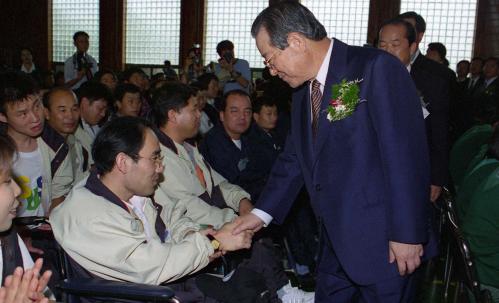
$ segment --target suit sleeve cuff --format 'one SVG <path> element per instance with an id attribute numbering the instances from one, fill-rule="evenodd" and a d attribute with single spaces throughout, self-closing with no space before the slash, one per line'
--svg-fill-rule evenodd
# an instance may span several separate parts
<path id="1" fill-rule="evenodd" d="M 267 213 L 259 209 L 255 208 L 250 212 L 252 213 L 262 220 L 264 223 L 264 227 L 267 227 L 273 219 L 274 218 Z"/>

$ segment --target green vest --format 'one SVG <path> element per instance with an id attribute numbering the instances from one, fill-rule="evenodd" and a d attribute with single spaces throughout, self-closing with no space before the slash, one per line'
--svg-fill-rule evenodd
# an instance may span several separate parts
<path id="1" fill-rule="evenodd" d="M 482 145 L 488 143 L 493 131 L 491 125 L 487 124 L 479 125 L 473 127 L 464 133 L 454 144 L 450 152 L 449 167 L 450 173 L 455 187 L 457 190 L 461 182 L 471 161 L 479 151 Z"/>
<path id="2" fill-rule="evenodd" d="M 497 288 L 499 287 L 499 169 L 496 169 L 486 180 L 479 185 L 471 198 L 470 203 L 462 222 L 462 229 L 465 237 L 470 245 L 470 249 L 476 265 L 480 282 Z"/>

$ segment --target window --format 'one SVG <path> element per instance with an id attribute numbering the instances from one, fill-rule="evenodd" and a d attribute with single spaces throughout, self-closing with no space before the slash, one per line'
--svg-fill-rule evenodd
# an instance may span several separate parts
<path id="1" fill-rule="evenodd" d="M 125 62 L 129 64 L 145 64 L 162 65 L 165 60 L 170 60 L 173 66 L 178 64 L 180 41 L 180 16 L 181 0 L 127 0 L 126 5 L 126 36 L 125 41 L 126 47 Z"/>
<path id="2" fill-rule="evenodd" d="M 432 42 L 441 42 L 446 46 L 447 50 L 446 58 L 450 63 L 449 67 L 454 70 L 458 61 L 465 59 L 469 60 L 472 56 L 472 49 L 474 41 L 475 21 L 477 5 L 477 0 L 440 0 L 436 2 L 432 0 L 401 0 L 401 12 L 414 11 L 421 15 L 426 20 L 426 31 L 423 39 L 419 47 L 422 53 L 426 54 L 427 45 Z"/>
<path id="3" fill-rule="evenodd" d="M 63 62 L 75 52 L 76 48 L 74 47 L 72 38 L 74 33 L 78 31 L 84 31 L 88 33 L 90 37 L 90 45 L 88 53 L 98 61 L 99 55 L 99 0 L 53 0 L 52 3 L 53 52 L 53 62 Z"/>
<path id="4" fill-rule="evenodd" d="M 212 61 L 216 62 L 219 57 L 216 51 L 216 45 L 223 40 L 229 40 L 233 42 L 235 46 L 235 56 L 248 61 L 251 68 L 263 68 L 263 60 L 256 47 L 255 42 L 251 35 L 251 26 L 254 20 L 259 13 L 268 6 L 268 0 L 240 1 L 212 0 L 205 1 L 205 21 L 204 44 L 202 51 L 204 55 L 204 65 Z"/>
<path id="5" fill-rule="evenodd" d="M 363 46 L 367 41 L 367 35 L 369 12 L 369 6 L 370 0 L 329 1 L 319 0 L 301 0 L 300 2 L 310 10 L 325 27 L 329 37 L 333 37 L 351 45 Z"/>

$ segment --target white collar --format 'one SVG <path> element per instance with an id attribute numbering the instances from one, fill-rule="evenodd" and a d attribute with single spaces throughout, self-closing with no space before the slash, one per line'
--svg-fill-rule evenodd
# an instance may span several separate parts
<path id="1" fill-rule="evenodd" d="M 324 58 L 318 73 L 315 78 L 321 85 L 321 90 L 323 91 L 326 81 L 332 52 L 333 46 L 333 40 L 331 38 L 329 47 L 326 55 Z"/>
<path id="2" fill-rule="evenodd" d="M 418 48 L 415 53 L 411 56 L 411 60 L 410 63 L 411 65 L 414 64 L 415 61 L 420 54 L 420 52 L 419 48 Z"/>
<path id="3" fill-rule="evenodd" d="M 31 69 L 28 70 L 24 65 L 23 63 L 21 66 L 21 71 L 27 73 L 32 73 L 36 68 L 35 69 L 35 65 L 36 64 L 32 63 Z"/>

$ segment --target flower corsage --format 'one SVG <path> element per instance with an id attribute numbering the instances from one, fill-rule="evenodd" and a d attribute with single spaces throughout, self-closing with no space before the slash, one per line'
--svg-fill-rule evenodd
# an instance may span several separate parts
<path id="1" fill-rule="evenodd" d="M 334 84 L 332 87 L 332 97 L 329 104 L 327 108 L 327 119 L 331 122 L 340 120 L 345 118 L 351 115 L 354 111 L 357 105 L 361 101 L 359 98 L 359 91 L 360 93 L 359 83 L 363 81 L 363 79 L 350 81 L 343 80 L 338 84 Z"/>

